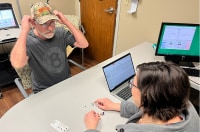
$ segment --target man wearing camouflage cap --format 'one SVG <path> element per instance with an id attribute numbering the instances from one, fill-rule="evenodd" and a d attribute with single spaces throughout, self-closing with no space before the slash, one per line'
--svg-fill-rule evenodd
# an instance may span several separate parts
<path id="1" fill-rule="evenodd" d="M 53 11 L 51 7 L 47 3 L 37 2 L 32 6 L 31 11 L 31 16 L 26 15 L 22 18 L 21 25 L 21 32 L 18 39 L 11 52 L 10 59 L 13 67 L 17 69 L 17 68 L 21 68 L 28 63 L 32 71 L 31 75 L 32 81 L 32 88 L 34 93 L 39 92 L 57 83 L 66 79 L 71 76 L 68 62 L 66 56 L 66 48 L 68 45 L 77 47 L 84 48 L 88 47 L 88 42 L 80 30 L 73 26 L 66 18 L 62 13 L 56 10 Z M 70 31 L 60 27 L 55 27 L 56 22 L 66 25 Z"/>

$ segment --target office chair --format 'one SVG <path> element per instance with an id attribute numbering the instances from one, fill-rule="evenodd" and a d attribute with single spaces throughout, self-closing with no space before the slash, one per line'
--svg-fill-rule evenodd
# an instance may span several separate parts
<path id="1" fill-rule="evenodd" d="M 24 98 L 26 98 L 33 94 L 34 93 L 28 94 L 26 90 L 27 89 L 32 87 L 32 83 L 30 75 L 31 75 L 31 70 L 29 66 L 27 65 L 29 64 L 25 65 L 23 68 L 17 69 L 15 69 L 19 77 L 20 78 L 15 78 L 15 80 L 14 81 L 17 86 L 22 94 Z M 85 31 L 83 27 L 80 23 L 80 20 L 78 16 L 72 15 L 65 15 L 65 16 L 73 25 L 79 29 L 84 33 L 85 33 Z M 82 54 L 81 57 L 82 55 L 81 61 L 82 59 L 82 64 L 80 64 L 69 58 L 68 59 L 69 62 L 77 66 L 83 70 L 87 69 L 83 66 L 84 64 L 84 52 L 82 48 L 81 50 Z M 68 46 L 66 49 L 67 57 L 71 56 L 70 55 L 76 47 L 74 47 Z M 58 27 L 62 27 L 68 30 L 69 30 L 65 25 L 58 23 L 56 23 L 57 28 Z"/>

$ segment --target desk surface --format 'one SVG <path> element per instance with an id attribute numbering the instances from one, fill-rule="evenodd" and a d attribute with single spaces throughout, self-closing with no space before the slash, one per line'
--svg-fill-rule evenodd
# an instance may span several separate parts
<path id="1" fill-rule="evenodd" d="M 103 111 L 92 105 L 92 102 L 98 98 L 107 97 L 114 101 L 119 101 L 113 96 L 109 93 L 107 86 L 106 81 L 103 74 L 102 67 L 112 61 L 129 52 L 131 52 L 133 61 L 135 67 L 139 64 L 143 62 L 155 61 L 164 61 L 163 57 L 154 56 L 154 50 L 151 43 L 145 42 L 131 49 L 117 55 L 105 61 L 74 76 L 51 87 L 20 102 L 11 108 L 0 120 L 0 131 L 5 132 L 11 132 L 15 131 L 20 132 L 49 132 L 53 130 L 50 126 L 50 122 L 54 120 L 59 120 L 65 124 L 70 127 L 70 132 L 80 132 L 85 130 L 84 120 L 84 116 L 89 110 L 93 109 L 99 112 Z M 110 111 L 106 111 L 101 120 L 99 124 L 98 129 L 103 132 L 112 132 L 115 130 L 115 126 L 119 124 L 123 124 L 128 120 L 124 118 L 121 118 L 118 112 Z M 196 87 L 198 90 L 199 86 Z"/>

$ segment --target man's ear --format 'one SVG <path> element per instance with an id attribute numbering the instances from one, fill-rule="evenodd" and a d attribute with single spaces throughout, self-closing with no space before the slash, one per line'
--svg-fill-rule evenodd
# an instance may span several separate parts
<path id="1" fill-rule="evenodd" d="M 30 22 L 32 26 L 35 26 L 36 24 L 35 20 L 31 19 Z"/>

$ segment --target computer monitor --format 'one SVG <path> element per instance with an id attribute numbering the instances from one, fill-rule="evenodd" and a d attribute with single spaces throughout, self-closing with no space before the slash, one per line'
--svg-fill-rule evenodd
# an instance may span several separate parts
<path id="1" fill-rule="evenodd" d="M 18 28 L 19 26 L 17 22 L 16 17 L 15 17 L 13 9 L 11 4 L 7 3 L 3 4 L 0 4 L 0 30 L 3 29 L 14 28 Z"/>
<path id="2" fill-rule="evenodd" d="M 164 56 L 166 61 L 171 61 L 181 66 L 194 67 L 193 63 L 191 62 L 199 62 L 200 53 L 199 51 L 200 39 L 199 41 L 200 24 L 182 23 L 175 23 L 163 22 L 161 25 L 160 32 L 157 44 L 155 55 L 160 56 Z"/>

